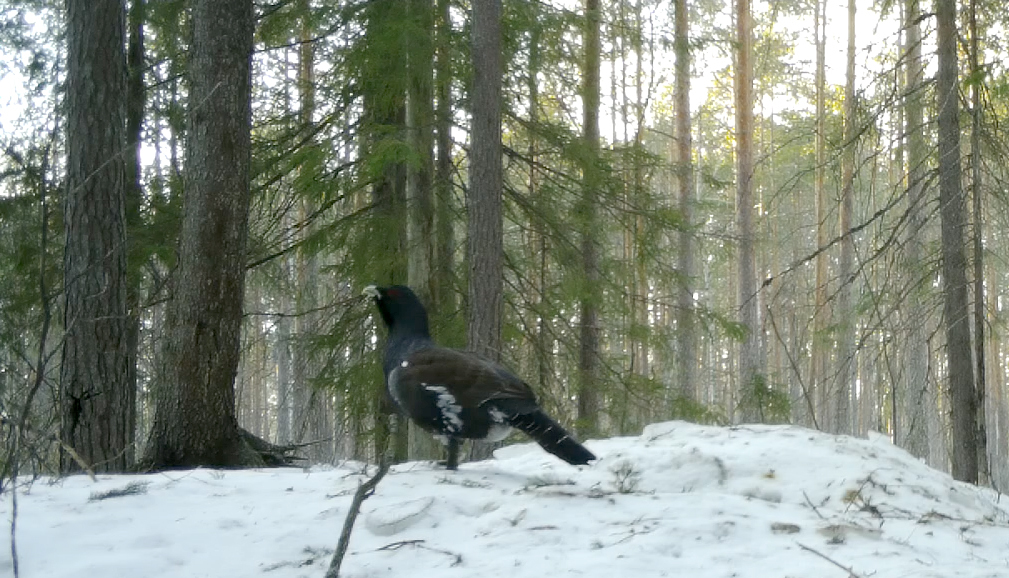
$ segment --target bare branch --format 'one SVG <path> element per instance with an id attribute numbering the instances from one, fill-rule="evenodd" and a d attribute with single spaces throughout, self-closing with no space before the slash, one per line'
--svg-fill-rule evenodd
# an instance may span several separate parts
<path id="1" fill-rule="evenodd" d="M 377 485 L 389 470 L 392 461 L 384 454 L 380 459 L 379 467 L 377 473 L 365 482 L 359 484 L 346 517 L 337 547 L 324 578 L 338 578 L 342 562 L 348 548 L 351 534 L 363 501 L 372 495 Z"/>

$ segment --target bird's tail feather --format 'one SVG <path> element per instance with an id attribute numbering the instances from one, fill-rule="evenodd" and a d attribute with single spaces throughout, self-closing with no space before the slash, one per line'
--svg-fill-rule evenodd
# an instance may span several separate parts
<path id="1" fill-rule="evenodd" d="M 560 425 L 540 410 L 513 415 L 508 418 L 508 423 L 531 437 L 548 452 L 573 465 L 584 465 L 593 460 L 597 457 L 578 442 Z"/>

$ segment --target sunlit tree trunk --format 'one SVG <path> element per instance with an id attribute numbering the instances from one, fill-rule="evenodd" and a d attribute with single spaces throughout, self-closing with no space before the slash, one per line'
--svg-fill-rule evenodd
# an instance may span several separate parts
<path id="1" fill-rule="evenodd" d="M 681 395 L 687 400 L 698 401 L 696 380 L 696 334 L 693 297 L 694 283 L 694 258 L 692 218 L 694 187 L 694 174 L 692 156 L 690 93 L 691 80 L 690 75 L 689 13 L 687 0 L 676 0 L 674 4 L 675 97 L 676 101 L 676 153 L 675 157 L 678 189 L 678 207 L 685 226 L 678 234 L 678 271 L 682 285 L 678 288 L 677 315 L 678 382 Z"/>
<path id="2" fill-rule="evenodd" d="M 753 102 L 752 27 L 750 9 L 750 0 L 736 0 L 736 56 L 734 80 L 735 97 L 736 179 L 737 284 L 738 319 L 747 332 L 741 344 L 738 370 L 740 399 L 748 399 L 748 403 L 742 404 L 740 418 L 744 423 L 760 420 L 758 388 L 763 387 L 760 383 L 760 329 L 755 264 L 753 177 Z"/>
<path id="3" fill-rule="evenodd" d="M 840 322 L 838 339 L 837 378 L 833 393 L 835 414 L 833 421 L 836 433 L 852 433 L 852 398 L 854 391 L 853 381 L 856 375 L 854 342 L 856 319 L 852 305 L 852 295 L 854 283 L 854 239 L 851 232 L 854 203 L 855 153 L 855 115 L 856 111 L 855 94 L 855 25 L 856 7 L 855 0 L 848 0 L 848 16 L 847 57 L 844 112 L 841 198 L 839 216 L 839 231 L 842 236 L 839 265 L 838 317 Z"/>
<path id="4" fill-rule="evenodd" d="M 809 413 L 807 423 L 829 431 L 833 416 L 829 409 L 831 400 L 826 381 L 826 364 L 830 348 L 826 332 L 831 318 L 828 301 L 827 273 L 828 255 L 826 247 L 830 237 L 830 231 L 827 216 L 827 200 L 825 188 L 826 159 L 825 118 L 825 13 L 827 0 L 817 0 L 814 7 L 815 11 L 814 22 L 816 53 L 815 88 L 815 144 L 814 190 L 817 222 L 816 226 L 817 252 L 815 259 L 815 303 L 810 362 L 810 377 L 805 395 L 815 397 L 815 412 Z"/>

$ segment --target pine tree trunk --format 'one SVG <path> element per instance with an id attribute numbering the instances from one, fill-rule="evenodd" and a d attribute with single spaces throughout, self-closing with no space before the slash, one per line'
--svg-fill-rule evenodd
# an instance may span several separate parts
<path id="1" fill-rule="evenodd" d="M 406 168 L 403 162 L 378 153 L 389 142 L 402 142 L 406 115 L 406 54 L 401 32 L 407 24 L 406 2 L 383 0 L 366 5 L 365 44 L 369 65 L 362 80 L 363 102 L 362 136 L 363 156 L 371 164 L 369 173 L 376 175 L 372 187 L 372 201 L 375 207 L 372 234 L 376 257 L 384 267 L 375 280 L 382 284 L 404 284 L 408 282 L 406 180 Z M 383 454 L 391 438 L 394 461 L 405 461 L 408 456 L 408 427 L 395 427 L 390 417 L 395 411 L 382 383 L 378 381 L 371 393 L 371 406 L 375 429 L 373 453 L 376 457 Z"/>
<path id="2" fill-rule="evenodd" d="M 905 16 L 907 40 L 905 99 L 905 119 L 908 212 L 908 236 L 906 246 L 906 274 L 912 281 L 905 321 L 907 332 L 904 354 L 905 378 L 896 392 L 899 412 L 896 422 L 895 437 L 897 444 L 919 458 L 929 458 L 929 444 L 938 441 L 935 415 L 937 411 L 935 394 L 932 390 L 928 373 L 929 355 L 924 316 L 918 313 L 923 310 L 922 285 L 921 271 L 925 266 L 922 259 L 924 241 L 923 237 L 926 169 L 926 146 L 924 132 L 921 93 L 923 89 L 923 68 L 921 55 L 920 12 L 919 0 L 905 0 Z"/>
<path id="3" fill-rule="evenodd" d="M 691 81 L 690 74 L 689 15 L 687 0 L 676 0 L 674 4 L 675 31 L 674 35 L 676 118 L 676 153 L 675 157 L 678 189 L 678 206 L 685 227 L 678 234 L 678 271 L 682 284 L 678 292 L 676 325 L 678 348 L 679 393 L 687 400 L 698 402 L 696 382 L 696 329 L 694 321 L 693 289 L 694 268 L 692 214 L 694 187 L 694 173 L 692 159 L 691 115 L 689 94 Z"/>
<path id="4" fill-rule="evenodd" d="M 825 186 L 826 160 L 825 115 L 825 10 L 826 0 L 817 0 L 815 4 L 816 58 L 815 88 L 816 100 L 815 168 L 814 187 L 817 224 L 817 254 L 815 260 L 815 296 L 813 330 L 811 345 L 809 389 L 806 394 L 815 398 L 815 411 L 807 415 L 807 425 L 813 425 L 822 430 L 831 430 L 833 414 L 829 409 L 830 403 L 829 389 L 826 383 L 826 361 L 829 355 L 829 342 L 825 335 L 830 319 L 828 300 L 827 273 L 828 254 L 826 248 L 830 235 L 827 218 L 827 200 Z"/>
<path id="5" fill-rule="evenodd" d="M 60 380 L 61 406 L 61 438 L 97 471 L 123 471 L 132 463 L 135 419 L 135 388 L 130 364 L 125 199 L 127 184 L 126 158 L 130 157 L 126 132 L 126 57 L 124 51 L 124 16 L 122 3 L 114 0 L 67 0 L 67 185 L 64 209 L 65 252 L 64 256 L 65 332 Z M 68 473 L 80 467 L 61 450 L 61 470 Z"/>
<path id="6" fill-rule="evenodd" d="M 235 379 L 239 358 L 250 184 L 251 65 L 254 20 L 253 3 L 248 0 L 195 0 L 193 6 L 193 39 L 190 54 L 189 121 L 187 135 L 184 212 L 173 298 L 168 308 L 163 377 L 146 461 L 154 468 L 251 465 L 263 463 L 241 437 L 235 413 Z"/>
<path id="7" fill-rule="evenodd" d="M 439 314 L 438 303 L 432 300 L 434 284 L 433 271 L 437 246 L 435 231 L 435 203 L 433 187 L 433 120 L 434 12 L 433 0 L 410 0 L 409 12 L 410 22 L 407 56 L 408 91 L 406 122 L 409 142 L 416 160 L 408 165 L 407 184 L 409 265 L 408 270 L 408 283 L 424 304 L 428 304 L 428 311 L 436 327 Z"/>
<path id="8" fill-rule="evenodd" d="M 747 332 L 740 346 L 738 391 L 742 400 L 749 400 L 741 406 L 740 418 L 744 423 L 761 420 L 758 391 L 761 387 L 759 361 L 759 334 L 760 330 L 755 265 L 753 213 L 753 155 L 752 36 L 750 9 L 750 0 L 736 0 L 736 35 L 737 47 L 734 79 L 735 95 L 736 161 L 736 210 L 737 252 L 737 301 L 739 321 Z"/>
<path id="9" fill-rule="evenodd" d="M 979 469 L 979 483 L 986 485 L 991 483 L 991 476 L 987 445 L 986 393 L 987 383 L 986 377 L 985 332 L 986 317 L 985 312 L 984 270 L 983 187 L 981 165 L 981 121 L 982 109 L 980 80 L 984 73 L 980 60 L 979 39 L 977 20 L 977 0 L 970 0 L 969 9 L 970 59 L 970 76 L 978 80 L 970 85 L 971 103 L 971 191 L 973 220 L 972 235 L 974 289 L 973 293 L 974 317 L 974 345 L 976 373 L 976 422 L 977 458 Z"/>
<path id="10" fill-rule="evenodd" d="M 499 361 L 501 357 L 501 340 L 503 309 L 503 227 L 502 198 L 503 192 L 501 120 L 502 61 L 501 0 L 474 0 L 471 38 L 474 75 L 472 94 L 472 111 L 468 198 L 467 261 L 469 265 L 468 291 L 469 299 L 467 322 L 467 348 L 489 359 Z M 476 443 L 470 455 L 474 460 L 489 457 L 492 446 Z"/>
<path id="11" fill-rule="evenodd" d="M 145 55 L 144 24 L 146 13 L 146 0 L 135 0 L 131 5 L 128 17 L 129 32 L 127 58 L 128 73 L 127 88 L 126 131 L 129 153 L 127 160 L 127 183 L 125 204 L 126 232 L 128 248 L 127 259 L 127 340 L 129 387 L 135 399 L 139 388 L 138 371 L 141 330 L 141 297 L 142 269 L 145 263 L 137 243 L 133 242 L 144 225 L 141 216 L 143 196 L 140 155 L 146 97 L 144 74 L 146 68 Z M 138 414 L 134 408 L 133 423 L 128 427 L 134 432 L 145 430 L 137 427 Z M 130 458 L 131 462 L 134 456 L 132 451 Z M 133 405 L 137 405 L 134 398 Z"/>
<path id="12" fill-rule="evenodd" d="M 582 102 L 583 110 L 583 137 L 586 154 L 582 169 L 582 197 L 578 202 L 576 216 L 581 236 L 582 284 L 579 311 L 579 377 L 577 431 L 582 438 L 597 434 L 599 426 L 600 395 L 598 379 L 598 370 L 600 350 L 599 342 L 598 309 L 600 296 L 598 242 L 596 228 L 596 216 L 600 182 L 598 161 L 599 147 L 600 69 L 600 31 L 601 9 L 599 0 L 585 0 L 584 61 Z"/>
<path id="13" fill-rule="evenodd" d="M 500 360 L 503 304 L 503 250 L 501 108 L 502 69 L 501 20 L 501 0 L 475 0 L 473 4 L 472 53 L 474 73 L 472 100 L 472 126 L 470 152 L 470 174 L 467 209 L 468 219 L 467 253 L 469 268 L 469 297 L 467 342 L 470 349 L 492 360 Z"/>
<path id="14" fill-rule="evenodd" d="M 435 96 L 437 105 L 435 113 L 437 158 L 434 172 L 436 245 L 432 295 L 432 302 L 436 304 L 436 310 L 445 315 L 456 312 L 455 293 L 452 288 L 455 266 L 454 259 L 455 243 L 453 227 L 455 220 L 455 196 L 453 188 L 452 132 L 452 73 L 451 18 L 448 0 L 436 0 Z M 462 346 L 462 342 L 454 343 L 447 339 L 442 339 L 443 344 Z"/>
<path id="15" fill-rule="evenodd" d="M 843 130 L 842 185 L 839 219 L 839 230 L 842 237 L 838 272 L 840 280 L 838 295 L 838 310 L 840 323 L 838 339 L 838 364 L 836 385 L 833 390 L 835 415 L 833 420 L 835 433 L 853 433 L 852 410 L 854 389 L 853 384 L 856 373 L 854 340 L 856 319 L 852 305 L 852 294 L 854 282 L 854 240 L 851 234 L 854 199 L 855 157 L 855 23 L 856 9 L 855 0 L 848 0 L 848 25 L 844 120 Z"/>
<path id="16" fill-rule="evenodd" d="M 956 0 L 935 0 L 938 70 L 936 80 L 938 119 L 939 188 L 944 316 L 950 395 L 952 476 L 959 480 L 974 483 L 978 478 L 977 426 L 977 404 L 971 346 L 970 319 L 966 270 L 965 239 L 966 210 L 961 178 L 957 49 Z"/>

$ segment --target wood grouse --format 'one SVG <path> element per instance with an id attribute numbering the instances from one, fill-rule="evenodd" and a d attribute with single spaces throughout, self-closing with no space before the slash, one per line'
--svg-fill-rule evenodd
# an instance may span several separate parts
<path id="1" fill-rule="evenodd" d="M 542 411 L 530 386 L 504 367 L 470 352 L 440 347 L 430 337 L 426 310 L 411 289 L 405 286 L 369 287 L 363 291 L 374 299 L 389 333 L 383 363 L 388 392 L 400 411 L 447 446 L 447 469 L 457 469 L 460 439 L 473 439 L 493 442 L 503 440 L 513 428 L 523 431 L 550 453 L 573 465 L 583 465 L 597 458 L 580 444 L 560 425 Z"/>

